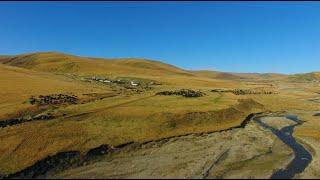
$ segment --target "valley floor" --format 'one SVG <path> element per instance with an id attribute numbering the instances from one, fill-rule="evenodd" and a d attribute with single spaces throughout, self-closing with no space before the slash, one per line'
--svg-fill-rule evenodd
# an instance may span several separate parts
<path id="1" fill-rule="evenodd" d="M 65 171 L 53 177 L 56 178 L 152 178 L 156 177 L 161 178 L 255 178 L 268 178 L 278 168 L 284 168 L 293 157 L 292 151 L 269 131 L 262 128 L 254 122 L 250 122 L 244 129 L 240 128 L 222 132 L 200 135 L 191 135 L 175 138 L 171 138 L 167 141 L 163 142 L 152 142 L 143 145 L 138 149 L 121 152 L 99 161 L 91 165 Z"/>
<path id="2" fill-rule="evenodd" d="M 279 77 L 268 79 L 252 77 L 241 79 L 220 79 L 212 78 L 204 72 L 200 74 L 185 71 L 161 64 L 154 67 L 150 61 L 111 61 L 106 64 L 101 59 L 94 64 L 88 59 L 79 59 L 75 57 L 63 56 L 59 60 L 51 62 L 56 56 L 50 53 L 45 65 L 40 64 L 43 55 L 33 63 L 27 63 L 25 67 L 21 67 L 20 59 L 13 59 L 20 67 L 0 63 L 0 90 L 0 176 L 5 177 L 27 169 L 49 157 L 53 157 L 62 152 L 78 152 L 82 158 L 91 150 L 105 144 L 115 147 L 121 147 L 119 151 L 103 154 L 93 161 L 81 161 L 79 165 L 68 161 L 63 168 L 55 167 L 54 172 L 43 167 L 40 174 L 30 177 L 63 178 L 230 178 L 268 178 L 279 169 L 286 168 L 295 157 L 293 150 L 268 129 L 262 127 L 253 120 L 243 128 L 244 119 L 253 113 L 266 112 L 287 113 L 297 115 L 304 123 L 294 128 L 293 137 L 312 154 L 312 160 L 302 173 L 295 174 L 294 178 L 320 178 L 319 160 L 320 146 L 320 116 L 315 114 L 320 113 L 320 87 L 318 82 L 297 82 Z M 270 117 L 262 121 L 275 128 L 282 128 L 293 124 L 285 118 Z M 102 65 L 97 76 L 108 76 L 103 69 L 114 66 L 112 73 L 113 83 L 106 83 L 96 80 L 95 70 L 97 63 Z M 141 73 L 145 66 L 145 62 L 152 71 Z M 139 86 L 132 85 L 132 79 L 141 82 Z M 128 84 L 118 83 L 121 78 Z M 61 67 L 68 68 L 57 72 Z M 73 73 L 64 72 L 71 69 Z M 132 66 L 128 69 L 122 67 Z M 54 68 L 54 63 L 59 64 Z M 79 68 L 84 68 L 83 73 Z M 64 63 L 70 63 L 67 67 Z M 170 71 L 164 71 L 167 67 Z"/>

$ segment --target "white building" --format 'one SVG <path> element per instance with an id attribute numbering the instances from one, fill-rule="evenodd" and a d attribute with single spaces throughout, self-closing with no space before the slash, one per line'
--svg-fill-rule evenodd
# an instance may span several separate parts
<path id="1" fill-rule="evenodd" d="M 140 84 L 137 82 L 131 81 L 131 85 L 134 86 L 136 86 Z"/>

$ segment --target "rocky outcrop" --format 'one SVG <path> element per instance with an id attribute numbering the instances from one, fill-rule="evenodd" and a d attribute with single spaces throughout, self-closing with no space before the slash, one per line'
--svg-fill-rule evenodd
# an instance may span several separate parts
<path id="1" fill-rule="evenodd" d="M 156 93 L 156 95 L 164 95 L 168 96 L 173 95 L 178 95 L 186 97 L 200 97 L 205 95 L 206 94 L 200 91 L 196 91 L 188 89 L 180 89 L 182 90 L 170 91 L 164 91 Z"/>
<path id="2" fill-rule="evenodd" d="M 46 158 L 37 162 L 33 165 L 26 168 L 18 172 L 8 175 L 4 175 L 0 176 L 0 179 L 28 178 L 41 178 L 50 177 L 50 176 L 68 169 L 82 166 L 87 165 L 93 162 L 96 162 L 100 158 L 104 156 L 112 153 L 117 152 L 126 148 L 131 149 L 138 148 L 144 145 L 162 142 L 166 142 L 173 138 L 187 136 L 192 134 L 201 136 L 205 133 L 190 133 L 188 134 L 163 138 L 156 140 L 149 141 L 141 143 L 130 142 L 113 147 L 114 146 L 104 144 L 98 147 L 92 149 L 88 151 L 84 154 L 78 151 L 72 151 L 60 152 L 54 155 L 46 157 Z M 244 128 L 251 120 L 257 116 L 263 113 L 257 113 L 255 114 L 251 114 L 247 116 L 241 124 L 241 125 L 227 129 L 219 131 L 211 132 L 206 133 L 206 134 L 219 132 L 231 130 L 235 128 Z"/>
<path id="3" fill-rule="evenodd" d="M 90 150 L 85 154 L 83 154 L 79 151 L 74 151 L 60 152 L 54 155 L 46 157 L 46 158 L 37 162 L 33 165 L 26 168 L 18 172 L 5 176 L 4 175 L 0 176 L 0 179 L 6 179 L 27 178 L 25 179 L 34 178 L 43 178 L 49 175 L 55 174 L 55 173 L 63 171 L 69 168 L 73 168 L 88 164 L 92 161 L 102 156 L 116 151 L 118 149 L 108 145 L 101 145 L 101 146 L 94 148 Z"/>
<path id="4" fill-rule="evenodd" d="M 228 93 L 232 93 L 236 95 L 240 95 L 257 94 L 276 94 L 276 92 L 268 90 L 262 89 L 215 89 L 211 90 L 211 92 Z"/>
<path id="5" fill-rule="evenodd" d="M 33 104 L 42 105 L 50 105 L 67 104 L 77 104 L 78 99 L 77 96 L 73 95 L 59 94 L 52 94 L 50 95 L 41 95 L 37 98 L 33 97 L 29 98 L 29 100 L 30 104 L 35 105 Z"/>
<path id="6" fill-rule="evenodd" d="M 50 120 L 56 118 L 50 113 L 45 113 L 47 114 L 43 114 L 32 117 L 28 116 L 29 117 L 24 117 L 14 118 L 6 120 L 0 121 L 0 127 L 4 128 L 5 127 L 16 125 L 23 123 L 32 121 L 45 120 Z"/>

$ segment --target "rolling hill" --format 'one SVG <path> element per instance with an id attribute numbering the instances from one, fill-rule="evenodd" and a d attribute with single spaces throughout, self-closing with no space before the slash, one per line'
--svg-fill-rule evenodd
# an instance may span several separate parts
<path id="1" fill-rule="evenodd" d="M 42 72 L 65 73 L 72 73 L 84 76 L 100 75 L 105 76 L 123 76 L 155 78 L 161 78 L 168 79 L 177 78 L 197 80 L 204 78 L 208 80 L 223 80 L 221 81 L 229 80 L 233 81 L 250 80 L 276 80 L 305 81 L 320 80 L 320 73 L 316 72 L 301 74 L 288 75 L 276 73 L 242 73 L 224 72 L 205 70 L 196 70 L 198 71 L 185 70 L 175 66 L 152 60 L 133 58 L 102 58 L 82 57 L 56 52 L 40 52 L 38 53 L 32 53 L 13 56 L 4 55 L 0 56 L 0 62 L 7 65 L 14 66 Z"/>
<path id="2" fill-rule="evenodd" d="M 300 82 L 311 81 L 320 81 L 320 72 L 313 72 L 309 73 L 301 74 L 296 74 L 289 77 L 289 80 L 294 81 Z"/>
<path id="3" fill-rule="evenodd" d="M 44 94 L 57 93 L 67 93 L 71 92 L 75 94 L 79 94 L 93 91 L 97 92 L 106 91 L 106 88 L 102 89 L 101 88 L 89 87 L 85 84 L 78 81 L 72 81 L 62 76 L 55 75 L 47 73 L 39 72 L 18 67 L 8 66 L 0 63 L 0 72 L 1 76 L 0 81 L 0 119 L 9 116 L 17 111 L 30 107 L 30 104 L 22 103 L 26 100 L 31 96 L 35 96 Z"/>
<path id="4" fill-rule="evenodd" d="M 165 76 L 199 77 L 212 79 L 229 80 L 254 79 L 266 79 L 283 77 L 286 75 L 268 73 L 264 74 L 254 73 L 236 73 L 212 71 L 207 70 L 191 71 L 186 70 L 167 64 L 157 61 L 133 58 L 120 58 L 116 59 L 106 58 L 100 58 L 82 57 L 66 54 L 55 52 L 41 52 L 39 53 L 34 53 L 11 56 L 0 56 L 0 62 L 4 64 L 30 69 L 38 71 L 60 73 L 75 73 L 83 75 L 109 75 L 142 76 L 150 76 L 154 77 Z"/>
<path id="5" fill-rule="evenodd" d="M 215 79 L 234 80 L 238 80 L 242 78 L 240 76 L 229 73 L 214 71 L 205 70 L 201 70 L 199 71 L 193 71 L 191 72 L 201 77 L 205 77 Z"/>
<path id="6" fill-rule="evenodd" d="M 129 74 L 136 75 L 141 74 L 154 76 L 165 75 L 176 75 L 193 76 L 193 75 L 181 69 L 171 65 L 165 64 L 160 62 L 143 59 L 129 58 L 111 59 L 93 58 L 81 57 L 65 54 L 53 52 L 42 52 L 40 53 L 35 53 L 13 56 L 10 57 L 6 56 L 0 59 L 0 63 L 1 62 L 5 64 L 34 70 L 47 72 L 76 73 L 85 75 L 94 74 L 106 75 L 115 74 L 119 75 L 120 74 Z"/>
<path id="7" fill-rule="evenodd" d="M 116 146 L 133 142 L 137 144 L 190 134 L 198 133 L 219 132 L 239 125 L 252 113 L 267 111 L 283 111 L 289 109 L 314 111 L 318 110 L 318 103 L 309 101 L 319 90 L 319 86 L 312 86 L 307 83 L 293 83 L 282 81 L 272 81 L 280 78 L 287 79 L 287 75 L 250 73 L 234 73 L 211 71 L 190 71 L 156 61 L 130 58 L 109 59 L 82 57 L 53 52 L 46 52 L 19 55 L 15 56 L 0 56 L 0 97 L 0 121 L 7 122 L 17 119 L 28 119 L 32 120 L 4 127 L 0 132 L 0 142 L 2 142 L 0 149 L 0 177 L 24 169 L 45 158 L 62 152 L 75 151 L 85 153 L 92 149 L 105 144 Z M 97 76 L 106 76 L 143 78 L 154 79 L 160 82 L 147 88 L 139 87 L 127 87 L 113 83 L 107 84 L 86 79 L 80 76 Z M 58 104 L 41 106 L 37 104 L 30 104 L 31 97 L 47 97 L 53 94 L 75 94 L 78 98 L 78 102 L 74 104 Z M 280 93 L 268 94 L 252 94 L 238 95 L 228 92 L 214 92 L 213 89 L 255 89 L 260 87 L 274 89 Z M 177 90 L 182 88 L 198 90 L 204 93 L 202 97 L 188 98 L 177 95 L 156 95 L 160 92 Z M 318 131 L 314 127 L 320 121 L 314 121 L 308 128 L 300 132 L 318 136 Z M 47 113 L 53 114 L 53 119 L 45 120 L 32 119 Z M 306 74 L 312 78 L 317 78 L 317 73 Z M 221 142 L 228 140 L 224 138 Z"/>

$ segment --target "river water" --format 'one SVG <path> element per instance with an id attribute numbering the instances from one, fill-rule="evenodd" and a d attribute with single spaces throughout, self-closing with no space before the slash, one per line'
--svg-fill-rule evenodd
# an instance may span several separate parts
<path id="1" fill-rule="evenodd" d="M 286 118 L 290 120 L 295 122 L 296 124 L 288 126 L 285 127 L 279 130 L 272 127 L 258 119 L 255 121 L 263 127 L 268 129 L 272 131 L 272 133 L 276 135 L 279 139 L 290 147 L 293 151 L 295 155 L 294 159 L 291 161 L 285 169 L 281 169 L 272 174 L 271 179 L 289 179 L 293 178 L 296 174 L 302 173 L 312 160 L 312 156 L 310 152 L 301 145 L 292 135 L 295 127 L 303 124 L 303 121 L 299 120 L 297 116 L 293 115 L 287 115 Z"/>

